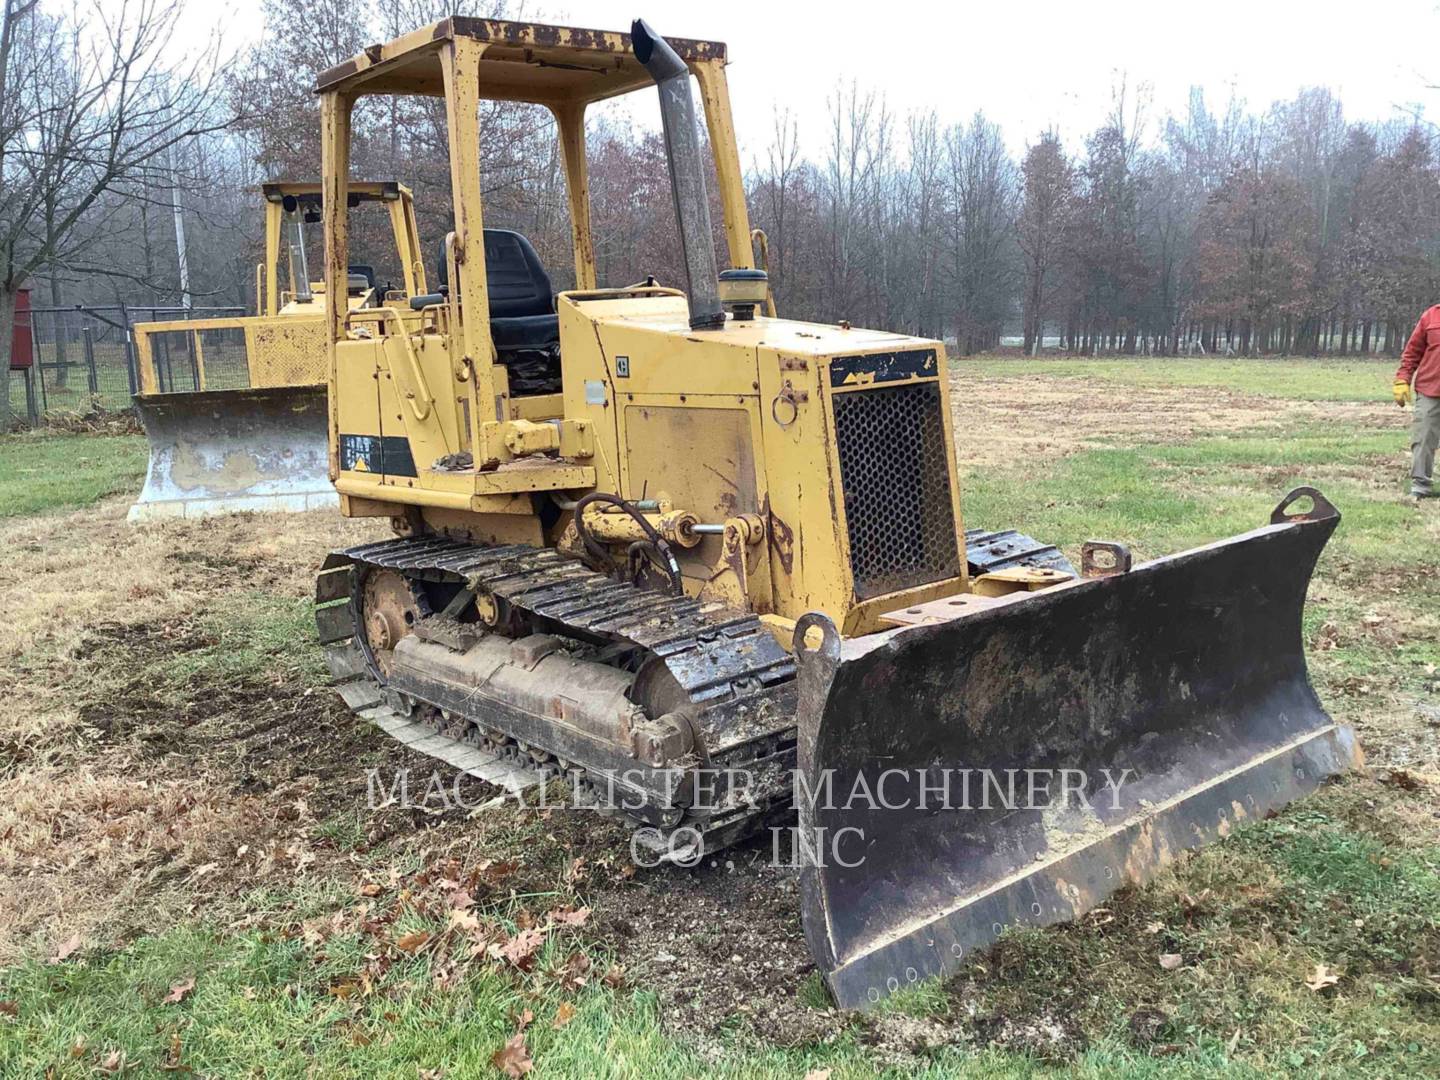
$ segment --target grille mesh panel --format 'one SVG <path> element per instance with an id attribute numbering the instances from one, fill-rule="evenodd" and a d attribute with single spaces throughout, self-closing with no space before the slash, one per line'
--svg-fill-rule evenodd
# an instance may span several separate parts
<path id="1" fill-rule="evenodd" d="M 960 567 L 950 495 L 947 449 L 945 444 L 940 384 L 927 382 L 835 394 L 833 410 L 855 593 L 860 600 L 960 575 Z"/>

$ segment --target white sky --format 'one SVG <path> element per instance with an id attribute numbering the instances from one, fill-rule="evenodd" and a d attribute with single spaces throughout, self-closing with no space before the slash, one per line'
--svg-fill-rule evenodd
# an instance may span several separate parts
<path id="1" fill-rule="evenodd" d="M 1440 31 L 1437 0 L 1309 0 L 1212 0 L 1208 4 L 1134 0 L 1011 0 L 992 3 L 927 3 L 922 0 L 837 0 L 824 4 L 780 0 L 743 4 L 688 0 L 560 0 L 532 3 L 526 7 L 542 21 L 626 31 L 632 18 L 643 15 L 661 34 L 726 41 L 730 52 L 729 80 L 746 168 L 770 141 L 774 104 L 787 105 L 800 120 L 802 143 L 812 155 L 822 151 L 827 98 L 839 80 L 855 78 L 883 93 L 896 114 L 934 106 L 944 122 L 966 119 L 978 108 L 1001 125 L 1016 152 L 1053 123 L 1073 152 L 1109 109 L 1112 88 L 1124 72 L 1131 86 L 1151 85 L 1150 135 L 1166 112 L 1183 110 L 1191 84 L 1203 85 L 1213 108 L 1221 109 L 1233 91 L 1257 111 L 1307 85 L 1327 85 L 1341 96 L 1350 119 L 1386 120 L 1421 106 L 1440 116 L 1440 71 L 1426 76 L 1421 61 Z M 230 49 L 259 34 L 253 5 L 238 0 L 191 2 L 184 39 L 219 25 Z"/>

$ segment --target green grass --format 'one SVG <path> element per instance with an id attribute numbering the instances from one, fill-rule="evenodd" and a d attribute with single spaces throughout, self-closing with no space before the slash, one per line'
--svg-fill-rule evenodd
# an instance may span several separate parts
<path id="1" fill-rule="evenodd" d="M 143 436 L 117 436 L 29 434 L 0 437 L 0 518 L 84 507 L 118 491 L 138 490 L 149 456 Z"/>
<path id="2" fill-rule="evenodd" d="M 1075 378 L 1096 379 L 1145 387 L 1222 388 L 1261 396 L 1324 401 L 1390 401 L 1390 381 L 1397 364 L 1395 360 L 1265 358 L 1261 359 L 1190 359 L 1166 358 L 1050 359 L 982 357 L 952 359 L 952 373 L 957 382 L 984 376 L 1004 377 L 1031 374 L 1063 379 Z"/>
<path id="3" fill-rule="evenodd" d="M 978 469 L 965 479 L 962 494 L 968 524 L 1022 523 L 1025 531 L 1072 548 L 1087 539 L 1113 539 L 1136 545 L 1136 556 L 1150 557 L 1260 526 L 1288 489 L 1307 483 L 1317 486 L 1342 510 L 1343 522 L 1336 539 L 1339 550 L 1401 566 L 1412 559 L 1403 539 L 1421 534 L 1427 510 L 1403 498 L 1403 479 L 1396 454 L 1404 434 L 1336 424 L 1290 427 L 1282 438 L 1253 434 L 1205 437 L 1182 444 L 1158 444 L 1118 449 L 1095 449 L 1071 455 L 1018 483 L 1018 474 Z M 1357 468 L 1368 477 L 1393 475 L 1393 484 L 1379 489 L 1348 474 Z"/>
<path id="4" fill-rule="evenodd" d="M 1047 1062 L 1026 1052 L 950 1046 L 883 1070 L 893 1076 L 1213 1076 L 1420 1075 L 1437 1066 L 1434 992 L 1413 976 L 1415 943 L 1440 944 L 1440 849 L 1410 850 L 1366 832 L 1361 796 L 1342 787 L 1191 858 L 1150 890 L 1122 894 L 1108 906 L 1114 920 L 1097 928 L 1011 931 L 957 983 L 916 988 L 827 1043 L 784 1048 L 738 1043 L 719 1062 L 703 1060 L 686 1041 L 661 1028 L 656 999 L 642 987 L 564 986 L 556 975 L 576 944 L 554 937 L 528 974 L 485 960 L 470 962 L 451 986 L 435 983 L 446 962 L 468 951 L 444 943 L 411 956 L 394 947 L 400 935 L 417 929 L 440 933 L 442 924 L 402 895 L 377 902 L 386 925 L 377 932 L 354 911 L 355 897 L 333 888 L 251 894 L 251 911 L 272 914 L 273 928 L 238 930 L 197 923 L 161 928 L 127 943 L 87 950 L 58 965 L 36 957 L 0 972 L 0 1001 L 14 1003 L 16 1017 L 0 1017 L 0 1076 L 87 1076 L 116 1050 L 142 1075 L 152 1075 L 180 1046 L 180 1063 L 201 1075 L 256 1076 L 414 1077 L 423 1068 L 458 1076 L 496 1075 L 488 1062 L 530 1010 L 527 1046 L 542 1075 L 584 1077 L 676 1076 L 795 1077 L 826 1067 L 838 1078 L 876 1075 L 867 1032 L 891 1020 L 941 1018 L 964 1006 L 986 1024 L 1037 1017 L 1090 1032 L 1068 1060 Z M 1317 994 L 1303 982 L 1319 961 L 1342 973 L 1336 987 Z M 329 937 L 314 943 L 298 932 L 303 920 L 325 925 L 340 920 Z M 1154 957 L 1169 950 L 1185 956 L 1180 972 L 1160 971 Z M 481 913 L 513 927 L 514 902 Z M 1134 1017 L 1155 1011 L 1155 1030 L 1137 1038 Z M 194 980 L 194 988 L 175 1004 L 164 1001 L 172 987 Z M 562 1001 L 576 1010 L 570 1023 L 553 1027 Z M 603 972 L 604 951 L 582 945 Z"/>
<path id="5" fill-rule="evenodd" d="M 313 646 L 315 627 L 314 604 L 309 598 L 285 597 L 254 589 L 237 590 L 208 610 L 197 622 L 194 635 L 198 646 L 173 654 L 159 667 L 157 674 L 176 688 L 185 688 L 197 681 L 220 684 L 228 679 L 261 676 L 298 680 L 319 687 L 328 677 L 321 651 Z"/>

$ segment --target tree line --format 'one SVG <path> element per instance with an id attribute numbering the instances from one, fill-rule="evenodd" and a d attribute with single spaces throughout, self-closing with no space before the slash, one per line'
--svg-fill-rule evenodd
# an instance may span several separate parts
<path id="1" fill-rule="evenodd" d="M 1110 108 L 1090 134 L 1068 141 L 1054 130 L 1035 132 L 1021 148 L 981 111 L 950 124 L 935 110 L 898 115 L 877 88 L 837 83 L 823 128 L 807 129 L 780 105 L 768 130 L 741 132 L 752 223 L 768 234 L 770 276 L 781 315 L 942 336 L 963 354 L 992 349 L 1011 340 L 1026 352 L 1154 354 L 1396 353 L 1416 315 L 1440 293 L 1440 172 L 1433 127 L 1414 117 L 1375 123 L 1346 120 L 1340 99 L 1320 86 L 1258 111 L 1235 99 L 1218 108 L 1196 88 L 1180 115 L 1153 115 L 1145 90 L 1117 83 Z M 264 30 L 257 45 L 225 59 L 218 41 L 180 52 L 169 45 L 184 0 L 89 0 L 67 14 L 46 14 L 31 0 L 0 0 L 0 331 L 7 330 L 16 289 L 29 286 L 35 304 L 182 302 L 175 207 L 184 222 L 188 294 L 195 305 L 251 306 L 262 243 L 261 180 L 316 178 L 320 160 L 316 73 L 391 37 L 452 13 L 505 17 L 506 0 L 261 0 Z M 592 212 L 601 282 L 681 281 L 679 249 L 653 100 L 595 110 L 588 124 Z M 541 108 L 497 102 L 485 105 L 481 151 L 486 224 L 521 229 L 535 242 L 558 290 L 571 284 L 569 222 L 554 124 Z M 421 234 L 434 251 L 448 227 L 450 198 L 444 111 L 436 100 L 364 99 L 355 116 L 354 177 L 401 180 L 415 191 Z M 388 238 L 378 214 L 353 242 L 384 270 Z"/>

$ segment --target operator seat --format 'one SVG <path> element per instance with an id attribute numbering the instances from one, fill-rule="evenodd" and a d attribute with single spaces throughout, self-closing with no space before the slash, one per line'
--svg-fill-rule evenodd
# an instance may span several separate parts
<path id="1" fill-rule="evenodd" d="M 499 363 L 507 367 L 511 394 L 516 396 L 560 393 L 562 388 L 558 325 L 551 283 L 535 250 L 526 237 L 512 230 L 486 228 L 483 235 L 492 338 Z M 442 293 L 448 293 L 448 267 L 442 243 L 438 274 Z M 412 298 L 412 306 L 421 307 L 440 301 L 439 295 Z"/>

